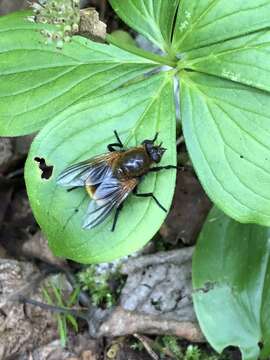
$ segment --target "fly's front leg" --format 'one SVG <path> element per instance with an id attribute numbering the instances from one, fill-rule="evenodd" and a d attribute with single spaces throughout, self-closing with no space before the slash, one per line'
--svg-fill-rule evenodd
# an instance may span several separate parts
<path id="1" fill-rule="evenodd" d="M 161 209 L 165 212 L 167 212 L 167 209 L 164 207 L 163 206 L 158 200 L 153 193 L 139 193 L 138 195 L 137 191 L 137 187 L 133 190 L 133 194 L 137 197 L 151 197 Z"/>
<path id="2" fill-rule="evenodd" d="M 114 133 L 116 138 L 118 142 L 116 143 L 108 144 L 107 148 L 109 149 L 107 150 L 111 152 L 118 151 L 114 148 L 116 147 L 120 148 L 121 150 L 124 146 L 116 130 L 114 130 Z"/>

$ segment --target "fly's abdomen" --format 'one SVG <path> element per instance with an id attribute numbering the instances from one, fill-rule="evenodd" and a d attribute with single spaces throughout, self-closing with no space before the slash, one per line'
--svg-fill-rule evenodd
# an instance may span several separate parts
<path id="1" fill-rule="evenodd" d="M 139 177 L 145 174 L 149 171 L 150 161 L 149 157 L 145 151 L 139 148 L 135 148 L 123 154 L 123 155 L 116 164 L 114 172 L 118 178 L 132 178 Z"/>

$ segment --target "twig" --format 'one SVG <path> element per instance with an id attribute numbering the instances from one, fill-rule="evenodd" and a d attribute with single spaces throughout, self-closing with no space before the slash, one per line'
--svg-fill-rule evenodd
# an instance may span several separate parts
<path id="1" fill-rule="evenodd" d="M 45 310 L 48 310 L 55 313 L 63 314 L 72 315 L 78 318 L 85 319 L 88 323 L 88 312 L 87 310 L 75 309 L 68 308 L 51 305 L 32 299 L 28 299 L 22 296 L 18 296 L 18 301 L 23 304 L 27 304 L 40 307 L 41 308 Z"/>
<path id="2" fill-rule="evenodd" d="M 143 336 L 136 333 L 133 336 L 139 340 L 143 345 L 146 350 L 153 360 L 160 360 L 159 356 L 154 352 L 149 343 L 146 337 Z"/>

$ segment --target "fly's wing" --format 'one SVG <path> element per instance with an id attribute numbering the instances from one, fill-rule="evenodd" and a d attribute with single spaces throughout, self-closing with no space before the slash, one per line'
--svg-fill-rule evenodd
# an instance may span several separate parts
<path id="1" fill-rule="evenodd" d="M 111 165 L 115 159 L 118 155 L 118 152 L 113 152 L 111 153 L 107 153 L 79 163 L 70 166 L 60 173 L 56 180 L 58 185 L 66 187 L 73 187 L 89 185 L 94 185 L 99 184 L 108 177 L 111 177 L 112 174 Z"/>
<path id="2" fill-rule="evenodd" d="M 113 209 L 118 207 L 126 198 L 129 194 L 136 186 L 138 183 L 138 179 L 133 179 L 120 182 L 117 178 L 111 177 L 102 182 L 102 184 L 98 187 L 93 195 L 93 199 L 90 203 L 87 211 L 83 225 L 83 228 L 90 229 L 98 225 L 103 222 Z"/>

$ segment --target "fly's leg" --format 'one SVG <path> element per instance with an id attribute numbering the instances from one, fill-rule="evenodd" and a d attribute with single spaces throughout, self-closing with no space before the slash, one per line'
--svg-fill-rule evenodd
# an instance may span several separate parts
<path id="1" fill-rule="evenodd" d="M 137 197 L 151 197 L 161 209 L 165 212 L 167 212 L 167 209 L 165 209 L 155 196 L 153 193 L 142 193 L 138 194 L 137 192 L 137 188 L 136 187 L 133 191 L 133 194 Z"/>
<path id="2" fill-rule="evenodd" d="M 175 169 L 183 170 L 183 167 L 180 167 L 172 165 L 166 165 L 168 166 L 164 166 L 154 167 L 149 169 L 149 172 L 158 172 L 162 170 Z"/>
<path id="3" fill-rule="evenodd" d="M 82 187 L 80 186 L 75 186 L 66 190 L 68 191 L 66 192 L 70 192 L 76 189 Z"/>
<path id="4" fill-rule="evenodd" d="M 117 147 L 121 149 L 124 147 L 124 146 L 116 130 L 114 130 L 114 133 L 116 138 L 118 142 L 116 143 L 108 144 L 107 149 L 108 147 L 108 151 L 112 152 L 116 151 L 115 147 Z"/>
<path id="5" fill-rule="evenodd" d="M 124 146 L 116 130 L 114 130 L 114 133 L 118 142 L 119 146 L 122 147 Z"/>
<path id="6" fill-rule="evenodd" d="M 115 229 L 119 214 L 123 207 L 123 203 L 121 203 L 116 209 L 115 215 L 114 217 L 113 224 L 111 229 L 112 233 Z"/>
<path id="7" fill-rule="evenodd" d="M 159 133 L 160 132 L 156 132 L 155 137 L 154 136 L 153 140 L 151 140 L 153 143 L 157 140 Z"/>

